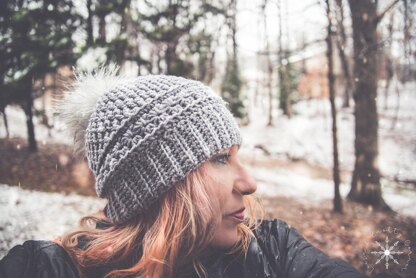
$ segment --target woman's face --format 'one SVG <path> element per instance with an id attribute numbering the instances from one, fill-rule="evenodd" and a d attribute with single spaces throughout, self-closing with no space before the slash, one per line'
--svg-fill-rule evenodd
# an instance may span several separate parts
<path id="1" fill-rule="evenodd" d="M 219 217 L 211 246 L 217 248 L 226 249 L 232 247 L 238 240 L 237 226 L 244 221 L 244 209 L 243 196 L 254 193 L 257 187 L 253 178 L 242 164 L 238 155 L 238 145 L 235 145 L 230 148 L 224 150 L 210 158 L 206 163 L 207 184 L 212 190 L 212 196 L 218 202 L 221 212 L 218 216 Z"/>

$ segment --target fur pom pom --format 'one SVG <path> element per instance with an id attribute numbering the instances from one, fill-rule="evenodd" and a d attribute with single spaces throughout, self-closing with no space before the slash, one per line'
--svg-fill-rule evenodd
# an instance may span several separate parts
<path id="1" fill-rule="evenodd" d="M 70 86 L 70 88 L 62 100 L 57 100 L 56 109 L 60 119 L 65 125 L 67 129 L 67 133 L 74 139 L 74 153 L 76 156 L 85 157 L 85 135 L 89 120 L 95 108 L 98 99 L 104 94 L 126 79 L 126 78 L 117 75 L 118 67 L 114 65 L 109 65 L 111 66 L 102 67 L 91 72 L 77 72 L 75 69 L 75 74 L 76 78 L 74 84 Z"/>

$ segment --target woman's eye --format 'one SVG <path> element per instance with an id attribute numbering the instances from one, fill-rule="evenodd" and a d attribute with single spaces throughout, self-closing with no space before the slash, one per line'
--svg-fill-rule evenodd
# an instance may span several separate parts
<path id="1" fill-rule="evenodd" d="M 212 160 L 214 163 L 218 164 L 223 165 L 227 164 L 229 159 L 230 155 L 229 153 L 227 153 L 223 154 L 215 155 Z"/>

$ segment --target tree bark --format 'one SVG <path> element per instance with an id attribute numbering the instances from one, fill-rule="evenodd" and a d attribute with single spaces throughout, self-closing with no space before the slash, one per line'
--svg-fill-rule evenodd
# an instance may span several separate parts
<path id="1" fill-rule="evenodd" d="M 215 76 L 215 62 L 214 64 L 215 58 L 215 53 L 216 55 L 215 49 L 212 49 L 210 52 L 209 58 L 208 59 L 208 63 L 204 80 L 205 85 L 206 84 L 211 84 L 211 83 Z"/>
<path id="2" fill-rule="evenodd" d="M 25 111 L 26 116 L 26 120 L 28 135 L 28 142 L 29 148 L 28 146 L 29 151 L 34 152 L 38 151 L 37 150 L 37 145 L 35 137 L 35 130 L 33 122 L 33 101 L 32 90 L 31 86 L 27 86 L 29 91 L 28 91 L 27 95 Z"/>
<path id="3" fill-rule="evenodd" d="M 163 59 L 162 54 L 161 45 L 159 44 L 157 44 L 156 49 L 156 57 L 157 61 L 156 59 L 157 71 L 158 69 L 157 74 L 162 74 L 163 72 L 162 61 Z"/>
<path id="4" fill-rule="evenodd" d="M 284 94 L 284 90 L 283 83 L 284 85 L 283 70 L 283 56 L 282 35 L 282 13 L 281 0 L 277 0 L 278 18 L 278 22 L 279 26 L 278 31 L 278 72 L 279 92 L 279 105 L 281 108 L 285 106 L 281 104 L 283 100 L 284 102 L 285 97 L 281 94 Z"/>
<path id="5" fill-rule="evenodd" d="M 86 30 L 87 32 L 87 44 L 88 46 L 92 46 L 94 42 L 93 33 L 93 19 L 92 4 L 92 0 L 87 0 L 86 4 L 88 13 Z"/>
<path id="6" fill-rule="evenodd" d="M 174 66 L 173 64 L 175 60 L 176 54 L 176 45 L 173 43 L 169 43 L 171 42 L 167 43 L 167 48 L 165 52 L 166 71 L 166 74 L 170 75 L 174 74 Z"/>
<path id="7" fill-rule="evenodd" d="M 278 77 L 279 99 L 279 108 L 282 110 L 283 114 L 290 118 L 292 114 L 291 101 L 291 84 L 290 68 L 288 60 L 288 51 L 285 49 L 283 49 L 282 42 L 282 38 L 283 34 L 282 29 L 282 9 L 281 0 L 278 0 L 277 3 L 279 28 L 278 29 Z M 287 4 L 286 6 L 286 14 L 287 12 Z"/>
<path id="8" fill-rule="evenodd" d="M 414 80 L 414 76 L 412 79 L 412 62 L 416 55 L 416 51 L 413 51 L 412 37 L 413 39 L 415 34 L 412 34 L 413 27 L 415 23 L 414 17 L 410 16 L 413 10 L 411 6 L 415 7 L 415 3 L 411 1 L 410 4 L 408 0 L 403 0 L 404 9 L 403 14 L 404 34 L 403 32 L 404 42 L 404 48 L 403 46 L 404 53 L 404 57 L 406 57 L 407 67 L 405 74 L 404 72 L 405 77 L 404 81 Z M 413 59 L 411 58 L 413 54 Z"/>
<path id="9" fill-rule="evenodd" d="M 387 26 L 388 34 L 388 43 L 386 49 L 384 53 L 385 67 L 385 88 L 384 99 L 384 109 L 387 110 L 388 108 L 388 104 L 389 90 L 391 82 L 394 76 L 393 62 L 391 56 L 392 58 L 392 48 L 393 34 L 394 18 L 394 14 L 391 14 L 390 21 Z"/>
<path id="10" fill-rule="evenodd" d="M 344 74 L 345 84 L 344 92 L 343 107 L 350 107 L 350 102 L 351 92 L 353 85 L 351 78 L 350 70 L 350 66 L 347 57 L 345 53 L 346 44 L 347 40 L 344 25 L 344 12 L 342 0 L 336 0 L 336 4 L 339 12 L 337 18 L 338 35 L 336 40 L 337 44 L 337 47 L 342 68 Z"/>
<path id="11" fill-rule="evenodd" d="M 99 19 L 99 35 L 98 39 L 100 43 L 105 44 L 106 42 L 106 23 L 105 19 L 106 15 L 105 13 L 102 13 L 98 15 Z"/>
<path id="12" fill-rule="evenodd" d="M 3 120 L 5 125 L 6 137 L 7 138 L 11 137 L 10 136 L 7 117 L 5 110 L 5 107 L 3 106 L 1 106 L 1 110 L 0 113 L 3 114 Z"/>
<path id="13" fill-rule="evenodd" d="M 329 97 L 331 109 L 332 123 L 332 132 L 333 154 L 333 168 L 334 190 L 333 210 L 336 212 L 341 213 L 343 212 L 342 201 L 339 188 L 340 184 L 339 162 L 338 155 L 337 125 L 337 115 L 335 103 L 335 88 L 334 84 L 335 80 L 334 73 L 333 56 L 332 33 L 332 28 L 331 11 L 330 0 L 326 0 L 326 10 L 328 19 L 327 36 L 326 40 L 327 44 L 328 76 Z"/>
<path id="14" fill-rule="evenodd" d="M 273 98 L 272 79 L 273 69 L 272 64 L 270 58 L 270 53 L 269 40 L 267 24 L 266 7 L 268 3 L 268 0 L 264 0 L 263 5 L 262 3 L 263 23 L 264 32 L 265 40 L 265 50 L 266 54 L 265 56 L 266 60 L 266 64 L 267 76 L 265 82 L 268 92 L 268 119 L 267 126 L 273 126 Z"/>
<path id="15" fill-rule="evenodd" d="M 355 83 L 354 95 L 355 106 L 354 110 L 355 116 L 355 163 L 352 180 L 351 189 L 348 195 L 349 199 L 355 201 L 371 205 L 377 208 L 385 210 L 391 210 L 382 197 L 382 191 L 380 181 L 380 175 L 378 161 L 378 119 L 376 102 L 377 92 L 377 31 L 376 33 L 378 19 L 377 12 L 377 2 L 369 0 L 349 0 L 352 18 L 354 49 L 354 77 Z"/>

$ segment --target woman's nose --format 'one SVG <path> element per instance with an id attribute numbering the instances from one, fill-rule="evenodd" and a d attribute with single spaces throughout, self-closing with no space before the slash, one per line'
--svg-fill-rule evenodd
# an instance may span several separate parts
<path id="1" fill-rule="evenodd" d="M 242 164 L 240 167 L 239 165 L 239 173 L 238 177 L 235 181 L 235 190 L 241 194 L 246 195 L 252 194 L 256 191 L 257 187 L 257 185 L 253 177 Z"/>

